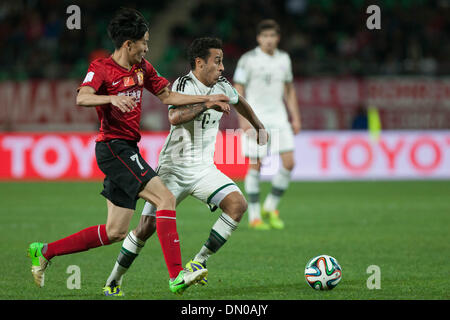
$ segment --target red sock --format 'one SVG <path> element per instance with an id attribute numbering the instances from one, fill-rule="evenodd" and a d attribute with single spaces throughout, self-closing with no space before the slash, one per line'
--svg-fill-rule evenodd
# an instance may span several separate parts
<path id="1" fill-rule="evenodd" d="M 84 251 L 104 245 L 110 244 L 109 240 L 106 233 L 106 225 L 101 225 L 89 227 L 78 232 L 65 238 L 47 244 L 47 249 L 43 254 L 46 259 L 49 260 L 55 256 L 69 254 Z"/>
<path id="2" fill-rule="evenodd" d="M 161 246 L 165 260 L 168 270 L 170 278 L 176 278 L 182 269 L 181 254 L 179 239 L 177 231 L 176 220 L 176 211 L 170 210 L 161 210 L 156 212 L 156 227 L 157 233 Z"/>

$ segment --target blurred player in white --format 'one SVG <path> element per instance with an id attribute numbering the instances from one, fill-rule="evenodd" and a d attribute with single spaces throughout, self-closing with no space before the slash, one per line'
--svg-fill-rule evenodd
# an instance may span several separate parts
<path id="1" fill-rule="evenodd" d="M 177 205 L 190 195 L 207 204 L 212 212 L 219 207 L 223 212 L 212 227 L 208 239 L 194 258 L 186 264 L 186 270 L 195 271 L 206 268 L 206 261 L 224 245 L 238 225 L 247 208 L 247 203 L 238 186 L 228 177 L 216 168 L 213 160 L 220 119 L 225 111 L 227 115 L 231 108 L 225 103 L 218 102 L 214 103 L 202 103 L 185 106 L 169 106 L 170 133 L 160 153 L 157 173 L 167 187 L 175 196 Z M 224 94 L 240 115 L 247 119 L 252 127 L 258 130 L 257 143 L 265 144 L 268 137 L 263 125 L 258 119 L 246 101 L 221 74 L 224 70 L 223 61 L 222 42 L 215 38 L 198 38 L 190 45 L 189 56 L 192 71 L 174 82 L 172 91 L 197 95 L 210 95 L 218 93 Z M 124 241 L 122 248 L 112 272 L 107 280 L 105 289 L 115 292 L 121 285 L 123 276 L 139 253 L 145 242 L 156 231 L 156 208 L 146 201 L 139 224 Z M 204 277 L 200 283 L 205 285 L 207 281 Z"/>
<path id="2" fill-rule="evenodd" d="M 291 172 L 294 167 L 294 135 L 300 131 L 301 123 L 297 99 L 293 84 L 293 78 L 291 60 L 287 53 L 277 48 L 280 40 L 280 27 L 274 20 L 262 20 L 257 27 L 257 40 L 258 46 L 244 54 L 238 62 L 233 81 L 236 89 L 240 95 L 245 96 L 257 116 L 263 123 L 270 136 L 269 143 L 260 147 L 250 133 L 251 126 L 245 118 L 239 116 L 240 127 L 246 132 L 242 137 L 242 148 L 244 155 L 251 160 L 248 172 L 245 179 L 245 188 L 248 198 L 249 226 L 257 230 L 280 229 L 284 228 L 284 223 L 280 218 L 277 208 L 281 198 L 289 185 Z M 260 189 L 259 189 L 261 161 L 268 154 L 280 154 L 282 165 L 272 179 L 272 188 L 264 202 L 262 210 L 259 199 Z M 291 119 L 290 123 L 283 99 L 285 100 Z M 263 221 L 262 217 L 268 219 L 269 224 Z"/>

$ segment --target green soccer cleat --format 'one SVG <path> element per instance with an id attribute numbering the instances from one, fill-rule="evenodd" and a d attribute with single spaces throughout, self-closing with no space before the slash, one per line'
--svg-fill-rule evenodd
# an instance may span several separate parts
<path id="1" fill-rule="evenodd" d="M 43 243 L 36 242 L 31 244 L 27 250 L 27 254 L 31 259 L 32 267 L 31 265 L 31 270 L 34 280 L 35 284 L 39 287 L 43 287 L 45 278 L 45 271 L 49 264 L 49 261 L 44 257 L 42 253 L 42 249 L 44 245 Z"/>
<path id="2" fill-rule="evenodd" d="M 251 229 L 263 231 L 268 230 L 270 230 L 270 226 L 263 221 L 259 219 L 252 220 L 254 221 L 249 222 L 249 228 Z"/>
<path id="3" fill-rule="evenodd" d="M 190 271 L 184 268 L 173 281 L 169 280 L 169 287 L 172 292 L 180 295 L 190 286 L 197 283 L 207 276 L 208 272 L 207 268 L 195 271 Z"/>
<path id="4" fill-rule="evenodd" d="M 124 296 L 124 294 L 122 290 L 121 291 L 121 286 L 117 284 L 115 280 L 113 280 L 110 284 L 103 287 L 103 292 L 105 296 L 115 296 L 119 297 L 120 296 Z"/>
<path id="5" fill-rule="evenodd" d="M 279 217 L 279 212 L 278 210 L 268 211 L 262 210 L 262 216 L 267 219 L 269 220 L 269 224 L 272 228 L 277 229 L 283 229 L 284 227 L 284 223 Z"/>
<path id="6" fill-rule="evenodd" d="M 194 271 L 205 269 L 206 269 L 206 264 L 203 264 L 199 262 L 192 260 L 191 260 L 186 264 L 185 268 L 189 271 L 193 272 Z M 203 285 L 207 285 L 208 282 L 207 277 L 203 277 L 198 283 L 199 284 L 203 286 Z"/>

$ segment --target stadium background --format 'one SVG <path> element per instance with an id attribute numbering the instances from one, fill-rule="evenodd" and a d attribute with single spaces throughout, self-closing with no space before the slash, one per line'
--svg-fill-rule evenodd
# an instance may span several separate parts
<path id="1" fill-rule="evenodd" d="M 233 240 L 209 267 L 212 274 L 220 271 L 223 282 L 210 279 L 210 291 L 197 291 L 188 297 L 200 299 L 335 299 L 448 299 L 448 268 L 435 267 L 448 265 L 448 249 L 450 154 L 450 0 L 381 0 L 377 1 L 299 0 L 270 1 L 266 0 L 189 0 L 169 1 L 128 1 L 125 5 L 139 9 L 151 23 L 148 59 L 170 81 L 188 72 L 185 49 L 193 38 L 207 35 L 220 37 L 224 40 L 225 76 L 231 80 L 237 61 L 241 54 L 255 46 L 255 24 L 263 18 L 275 18 L 281 25 L 282 35 L 280 47 L 291 55 L 303 129 L 296 139 L 296 167 L 292 182 L 280 209 L 288 223 L 284 234 L 257 235 L 245 231 L 246 220 Z M 0 3 L 0 169 L 1 229 L 4 257 L 1 267 L 13 273 L 2 280 L 3 298 L 98 299 L 99 280 L 109 272 L 110 263 L 95 264 L 99 261 L 113 261 L 117 247 L 62 258 L 53 268 L 49 283 L 51 291 L 25 293 L 20 288 L 29 284 L 28 266 L 17 257 L 25 246 L 23 241 L 35 241 L 38 234 L 55 240 L 90 223 L 99 223 L 99 211 L 104 212 L 104 200 L 99 195 L 102 175 L 96 165 L 93 150 L 97 121 L 95 110 L 75 106 L 76 88 L 85 75 L 90 60 L 111 54 L 113 47 L 106 33 L 107 22 L 123 1 L 7 0 Z M 309 258 L 320 253 L 335 255 L 344 267 L 344 281 L 333 295 L 317 295 L 305 286 L 292 285 L 292 261 L 297 259 L 299 280 L 303 266 Z M 167 108 L 147 92 L 143 98 L 143 153 L 153 167 L 168 130 Z M 137 264 L 137 269 L 151 263 L 154 274 L 152 290 L 144 287 L 145 275 L 130 272 L 128 298 L 173 298 L 167 294 L 164 262 L 151 259 L 160 253 L 153 243 Z M 246 165 L 239 162 L 238 137 L 225 138 L 225 129 L 238 127 L 234 113 L 222 120 L 222 146 L 231 145 L 234 152 L 222 159 L 218 167 L 239 181 L 245 173 Z M 205 237 L 196 230 L 208 230 L 215 219 L 199 213 L 197 223 L 181 217 L 184 260 L 196 250 Z M 96 271 L 83 273 L 83 295 L 71 294 L 64 288 L 65 268 L 69 263 Z M 384 291 L 376 293 L 365 288 L 366 267 L 374 263 L 382 266 Z M 377 140 L 367 132 L 367 107 L 377 107 L 383 130 Z M 73 3 L 81 7 L 81 30 L 66 29 L 66 8 Z M 368 30 L 366 7 L 375 3 L 381 7 L 381 30 Z M 206 208 L 187 199 L 183 209 L 194 215 Z M 263 173 L 268 180 L 274 170 L 269 160 Z M 267 278 L 277 264 L 278 279 Z M 229 268 L 243 277 L 239 282 L 230 274 Z M 287 242 L 292 244 L 286 256 L 281 249 Z M 334 182 L 309 183 L 304 180 L 338 180 Z M 247 259 L 244 265 L 232 259 L 236 256 Z M 433 275 L 418 272 L 419 268 L 433 271 Z M 267 193 L 271 184 L 262 185 L 262 192 Z M 245 280 L 251 280 L 252 286 L 245 286 Z M 270 251 L 272 257 L 262 259 Z"/>
<path id="2" fill-rule="evenodd" d="M 242 54 L 255 46 L 255 26 L 260 19 L 270 17 L 280 22 L 282 33 L 280 48 L 291 54 L 304 134 L 296 137 L 298 165 L 294 173 L 294 179 L 413 178 L 450 178 L 448 134 L 445 130 L 450 128 L 450 87 L 449 1 L 412 0 L 375 2 L 382 6 L 381 30 L 369 30 L 366 25 L 368 1 L 358 0 L 341 2 L 328 0 L 318 1 L 297 0 L 275 1 L 197 1 L 146 2 L 132 0 L 127 6 L 139 8 L 150 21 L 151 37 L 148 58 L 160 73 L 172 81 L 189 70 L 185 49 L 195 36 L 219 36 L 224 41 L 225 75 L 231 81 L 237 61 Z M 97 178 L 101 176 L 96 167 L 92 152 L 89 158 L 90 168 L 83 169 L 72 144 L 68 140 L 72 134 L 37 144 L 41 136 L 31 133 L 97 131 L 98 122 L 95 110 L 74 106 L 76 91 L 92 59 L 109 55 L 114 48 L 105 30 L 109 19 L 120 3 L 116 1 L 77 1 L 81 11 L 81 29 L 69 30 L 66 26 L 68 1 L 5 1 L 0 8 L 1 41 L 0 62 L 0 118 L 2 166 L 0 178 Z M 156 97 L 144 92 L 142 127 L 146 132 L 160 132 L 148 135 L 148 146 L 143 151 L 155 166 L 158 153 L 169 126 L 166 109 Z M 385 133 L 386 140 L 374 143 L 365 134 L 368 107 L 377 107 L 383 130 L 411 130 L 407 133 Z M 235 112 L 224 118 L 221 123 L 222 130 L 237 128 L 237 117 Z M 246 165 L 220 167 L 235 178 L 242 178 Z M 87 146 L 90 140 L 82 135 L 77 138 L 79 147 Z M 29 136 L 18 139 L 10 136 L 18 132 L 30 132 Z M 240 154 L 239 144 L 235 143 L 235 154 Z M 354 132 L 340 136 L 343 130 Z M 262 172 L 270 175 L 273 170 L 268 169 Z"/>

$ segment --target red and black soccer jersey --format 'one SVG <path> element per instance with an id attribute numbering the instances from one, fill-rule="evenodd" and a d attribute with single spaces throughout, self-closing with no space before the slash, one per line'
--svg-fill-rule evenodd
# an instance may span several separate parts
<path id="1" fill-rule="evenodd" d="M 97 94 L 102 95 L 124 95 L 136 97 L 136 106 L 132 111 L 124 113 L 118 108 L 111 104 L 96 106 L 96 110 L 100 121 L 100 125 L 99 134 L 96 141 L 106 141 L 114 139 L 124 139 L 138 142 L 140 138 L 141 100 L 144 87 L 155 95 L 164 88 L 169 85 L 169 81 L 163 77 L 159 76 L 154 68 L 147 60 L 143 59 L 140 64 L 135 64 L 129 71 L 115 62 L 112 57 L 95 59 L 89 67 L 87 74 L 81 86 L 89 86 L 95 89 Z"/>

